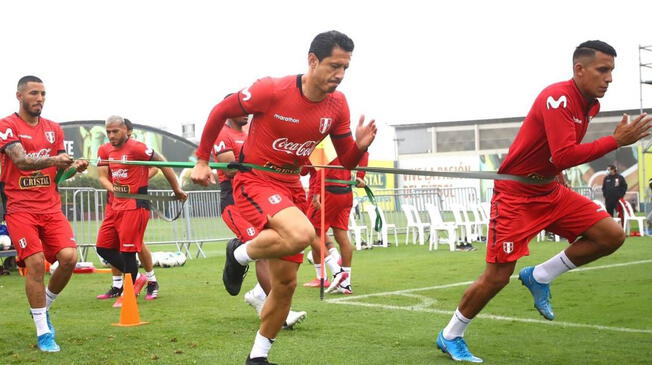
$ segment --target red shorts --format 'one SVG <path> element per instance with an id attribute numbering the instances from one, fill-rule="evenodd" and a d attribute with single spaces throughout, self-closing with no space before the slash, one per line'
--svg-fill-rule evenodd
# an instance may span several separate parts
<path id="1" fill-rule="evenodd" d="M 589 228 L 602 219 L 609 217 L 605 210 L 587 198 L 563 186 L 559 185 L 556 190 L 547 195 L 534 197 L 529 197 L 510 195 L 503 192 L 496 192 L 492 197 L 486 261 L 490 263 L 502 263 L 513 262 L 524 256 L 529 255 L 528 243 L 541 231 L 545 229 L 565 238 L 572 242 Z"/>
<path id="2" fill-rule="evenodd" d="M 342 194 L 337 194 L 326 192 L 325 195 L 325 231 L 332 227 L 348 231 L 348 222 L 353 200 L 353 196 L 352 193 Z M 315 228 L 317 232 L 320 232 L 321 224 L 321 209 L 316 209 L 311 203 L 306 214 L 309 219 Z"/>
<path id="3" fill-rule="evenodd" d="M 235 205 L 231 204 L 226 206 L 222 211 L 222 215 L 221 216 L 224 222 L 240 241 L 245 242 L 249 241 L 257 236 L 258 232 L 254 226 L 242 217 Z"/>
<path id="4" fill-rule="evenodd" d="M 144 240 L 144 236 L 150 214 L 149 210 L 142 208 L 131 210 L 115 210 L 107 208 L 105 217 L 99 230 L 96 243 L 96 247 L 118 250 L 121 252 L 141 252 Z"/>
<path id="5" fill-rule="evenodd" d="M 238 210 L 243 218 L 247 221 L 259 232 L 264 229 L 268 221 L 268 216 L 270 217 L 282 210 L 289 207 L 296 207 L 305 213 L 307 206 L 305 192 L 299 180 L 294 183 L 284 183 L 273 179 L 267 178 L 254 172 L 247 172 L 245 173 L 237 173 L 233 181 L 233 193 L 235 202 Z M 283 260 L 299 263 L 303 263 L 303 253 L 298 253 L 294 255 L 280 258 Z"/>
<path id="6" fill-rule="evenodd" d="M 17 252 L 17 264 L 22 267 L 24 259 L 36 253 L 43 252 L 47 261 L 53 263 L 57 260 L 56 256 L 59 251 L 65 248 L 76 248 L 74 234 L 69 223 L 63 213 L 59 212 L 47 214 L 38 214 L 21 212 L 15 213 L 7 214 L 5 218 L 10 237 Z"/>

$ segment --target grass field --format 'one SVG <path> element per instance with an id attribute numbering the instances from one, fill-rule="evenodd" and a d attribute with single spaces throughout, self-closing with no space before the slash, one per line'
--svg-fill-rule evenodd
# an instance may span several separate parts
<path id="1" fill-rule="evenodd" d="M 119 310 L 111 307 L 111 302 L 95 300 L 95 296 L 109 288 L 109 274 L 77 274 L 50 310 L 62 353 L 42 354 L 35 346 L 35 333 L 23 289 L 23 280 L 17 273 L 0 277 L 0 364 L 243 364 L 258 326 L 254 310 L 243 303 L 242 296 L 230 297 L 221 286 L 224 243 L 206 244 L 208 259 L 188 260 L 184 268 L 156 269 L 162 291 L 160 299 L 152 302 L 139 300 L 141 318 L 152 323 L 141 327 L 119 328 L 110 325 L 119 319 Z M 317 289 L 297 288 L 293 309 L 308 311 L 308 318 L 294 330 L 281 332 L 269 360 L 284 364 L 454 364 L 434 346 L 435 335 L 448 321 L 469 281 L 474 280 L 484 268 L 484 246 L 479 244 L 476 252 L 429 252 L 425 246 L 405 246 L 375 249 L 356 253 L 353 272 L 354 296 L 333 295 L 320 302 Z M 544 321 L 533 307 L 529 292 L 515 279 L 497 296 L 467 330 L 466 337 L 472 351 L 490 364 L 648 364 L 652 362 L 652 238 L 630 238 L 620 251 L 580 270 L 563 275 L 552 285 L 553 304 L 557 318 L 554 322 Z M 560 251 L 566 244 L 549 242 L 533 243 L 530 256 L 523 259 L 516 268 L 537 263 Z M 313 267 L 304 264 L 300 271 L 299 286 L 314 275 Z M 253 272 L 245 281 L 243 293 L 255 284 Z"/>

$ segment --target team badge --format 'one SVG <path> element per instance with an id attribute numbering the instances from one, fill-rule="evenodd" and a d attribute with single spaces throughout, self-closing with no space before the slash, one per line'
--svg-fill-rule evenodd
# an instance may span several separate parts
<path id="1" fill-rule="evenodd" d="M 268 196 L 268 201 L 272 204 L 277 204 L 281 202 L 281 196 L 279 194 L 275 194 L 269 197 Z"/>
<path id="2" fill-rule="evenodd" d="M 509 254 L 513 252 L 514 247 L 514 243 L 512 242 L 503 242 L 503 251 L 507 254 Z"/>
<path id="3" fill-rule="evenodd" d="M 319 132 L 322 134 L 326 134 L 330 128 L 332 123 L 332 118 L 321 118 L 320 121 Z"/>
<path id="4" fill-rule="evenodd" d="M 128 161 L 128 155 L 124 154 L 123 156 L 122 154 L 121 160 L 124 161 Z"/>
<path id="5" fill-rule="evenodd" d="M 45 133 L 46 139 L 49 141 L 47 142 L 54 143 L 55 141 L 55 133 L 52 131 L 46 131 Z"/>
<path id="6" fill-rule="evenodd" d="M 18 242 L 21 248 L 26 248 L 27 244 L 26 238 L 20 238 Z"/>
<path id="7" fill-rule="evenodd" d="M 246 229 L 248 235 L 250 236 L 254 236 L 256 232 L 255 228 L 251 227 L 249 227 L 248 229 L 247 227 L 247 231 Z"/>

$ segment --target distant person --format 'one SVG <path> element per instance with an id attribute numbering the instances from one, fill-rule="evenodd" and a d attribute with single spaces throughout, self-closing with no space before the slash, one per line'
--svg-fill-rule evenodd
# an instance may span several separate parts
<path id="1" fill-rule="evenodd" d="M 550 283 L 558 276 L 576 267 L 592 262 L 617 250 L 625 240 L 624 230 L 596 204 L 560 183 L 555 178 L 565 169 L 592 161 L 622 146 L 630 145 L 649 135 L 650 119 L 645 113 L 628 122 L 628 116 L 624 115 L 612 134 L 588 143 L 581 143 L 591 119 L 597 115 L 600 105 L 597 99 L 604 96 L 612 79 L 616 51 L 609 45 L 601 41 L 588 41 L 578 45 L 573 54 L 573 79 L 550 85 L 539 94 L 521 127 L 498 173 L 532 177 L 542 183 L 538 185 L 502 180 L 496 180 L 492 204 L 486 258 L 487 264 L 483 273 L 466 291 L 449 323 L 437 336 L 436 346 L 456 361 L 483 362 L 470 352 L 463 336 L 467 326 L 486 304 L 508 284 L 518 259 L 529 254 L 528 245 L 531 239 L 544 229 L 566 238 L 572 243 L 564 250 L 542 264 L 522 268 L 518 277 L 533 295 L 535 307 L 546 320 L 554 320 L 554 315 L 550 301 Z"/>
<path id="2" fill-rule="evenodd" d="M 613 217 L 614 209 L 617 209 L 619 201 L 624 197 L 628 187 L 626 180 L 621 174 L 619 174 L 615 165 L 609 165 L 607 169 L 608 174 L 603 181 L 602 190 L 605 202 L 605 206 L 608 214 Z"/>
<path id="3" fill-rule="evenodd" d="M 74 167 L 79 173 L 87 168 L 88 160 L 74 160 L 65 153 L 63 132 L 59 124 L 40 117 L 44 105 L 46 93 L 42 80 L 34 76 L 25 76 L 20 79 L 17 86 L 16 96 L 19 102 L 19 111 L 0 120 L 0 191 L 6 205 L 5 218 L 10 237 L 17 252 L 17 265 L 28 269 L 25 278 L 25 289 L 31 313 L 36 327 L 37 347 L 43 352 L 57 352 L 61 350 L 55 339 L 55 331 L 48 312 L 53 302 L 69 282 L 77 261 L 77 250 L 73 231 L 62 211 L 60 198 L 55 179 L 58 170 Z M 44 284 L 45 261 L 52 263 L 58 261 L 59 265 L 50 278 L 47 289 Z"/>

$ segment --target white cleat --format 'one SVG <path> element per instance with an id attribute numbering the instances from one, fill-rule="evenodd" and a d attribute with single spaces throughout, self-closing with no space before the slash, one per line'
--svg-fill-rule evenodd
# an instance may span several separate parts
<path id="1" fill-rule="evenodd" d="M 244 301 L 255 309 L 258 315 L 259 316 L 260 316 L 265 300 L 260 298 L 254 294 L 254 290 L 253 289 L 245 293 L 244 297 Z"/>
<path id="2" fill-rule="evenodd" d="M 293 329 L 293 326 L 299 323 L 304 320 L 307 316 L 307 312 L 303 311 L 294 311 L 290 310 L 286 319 L 285 323 L 283 327 L 285 329 Z"/>
<path id="3" fill-rule="evenodd" d="M 340 285 L 332 292 L 341 294 L 348 295 L 352 294 L 352 289 L 351 285 Z"/>
<path id="4" fill-rule="evenodd" d="M 348 273 L 341 270 L 333 276 L 333 280 L 331 281 L 330 286 L 326 289 L 325 293 L 330 293 L 337 289 L 339 286 L 347 280 L 349 275 Z"/>

